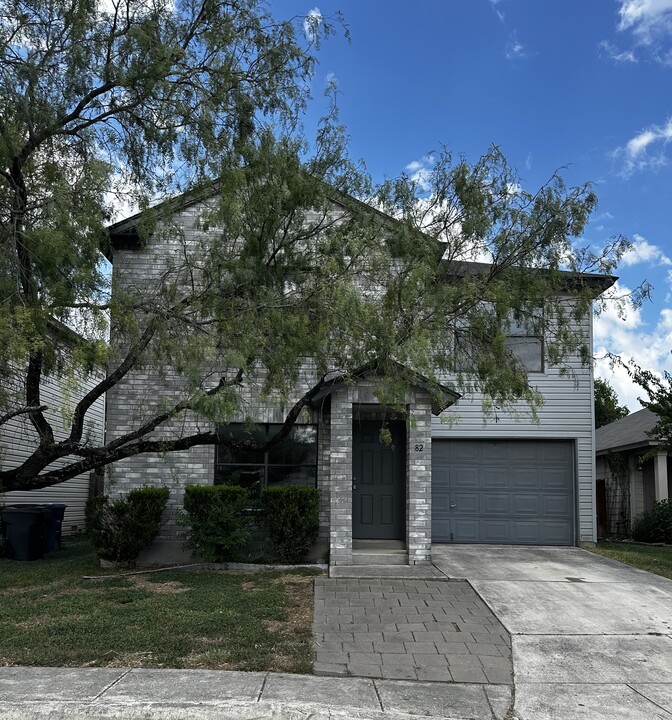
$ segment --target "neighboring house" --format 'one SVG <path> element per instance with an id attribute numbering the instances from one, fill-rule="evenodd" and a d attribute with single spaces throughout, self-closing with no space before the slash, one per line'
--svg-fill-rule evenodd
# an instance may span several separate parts
<path id="1" fill-rule="evenodd" d="M 671 460 L 665 450 L 657 451 L 658 441 L 648 435 L 658 420 L 656 414 L 646 408 L 596 429 L 596 485 L 598 516 L 598 537 L 626 536 L 635 517 L 653 506 L 654 502 L 670 498 L 672 491 L 672 469 Z M 653 451 L 653 457 L 643 457 Z"/>
<path id="2" fill-rule="evenodd" d="M 409 383 L 406 401 L 411 424 L 401 418 L 390 424 L 393 448 L 383 447 L 377 437 L 383 410 L 375 395 L 371 376 L 364 367 L 356 383 L 333 388 L 315 400 L 311 411 L 302 415 L 285 444 L 270 453 L 237 453 L 226 447 L 203 446 L 166 456 L 140 455 L 119 462 L 110 469 L 107 487 L 119 494 L 146 483 L 168 485 L 171 489 L 171 508 L 181 507 L 184 485 L 234 482 L 254 488 L 277 482 L 317 486 L 321 492 L 320 535 L 329 548 L 330 563 L 340 565 L 371 561 L 370 546 L 401 549 L 404 563 L 415 564 L 430 562 L 432 543 L 488 543 L 571 546 L 596 540 L 592 369 L 576 358 L 572 362 L 573 378 L 544 363 L 542 337 L 512 337 L 525 352 L 521 356 L 545 402 L 534 422 L 523 405 L 486 423 L 480 396 L 460 397 L 446 385 L 442 405 L 433 407 L 422 376 Z M 137 216 L 110 227 L 114 282 L 130 288 L 157 279 L 172 249 L 167 241 L 137 242 Z M 147 407 L 171 396 L 170 380 L 145 372 L 132 372 L 108 393 L 107 441 L 135 428 Z M 176 561 L 185 558 L 179 526 L 170 518 L 152 550 L 143 556 L 142 561 Z M 258 423 L 261 437 L 285 419 L 281 410 L 260 399 L 257 389 L 245 387 L 245 407 Z M 197 233 L 198 203 L 176 208 L 173 220 L 187 240 Z M 597 296 L 615 281 L 609 276 L 585 276 Z M 187 433 L 203 427 L 203 421 L 189 415 L 179 426 Z M 581 327 L 588 345 L 592 349 L 592 319 L 586 316 Z M 234 435 L 242 433 L 242 425 L 234 423 L 220 431 Z M 312 386 L 309 365 L 304 370 L 305 388 Z"/>
<path id="3" fill-rule="evenodd" d="M 89 495 L 90 473 L 85 473 L 62 483 L 47 488 L 29 491 L 0 492 L 0 505 L 19 503 L 63 503 L 67 505 L 62 530 L 64 535 L 80 533 L 86 530 L 85 507 Z M 81 394 L 86 392 L 104 377 L 104 371 L 98 368 L 73 386 L 72 381 L 57 373 L 44 377 L 40 388 L 41 402 L 48 407 L 44 414 L 52 426 L 57 440 L 64 439 L 66 435 L 63 425 L 63 414 L 78 396 L 70 397 L 71 392 Z M 37 433 L 26 415 L 21 415 L 0 426 L 0 469 L 10 469 L 19 465 L 32 454 L 38 444 Z M 91 408 L 87 414 L 86 435 L 98 446 L 104 438 L 104 421 L 105 405 L 103 396 Z M 79 340 L 77 334 L 59 323 L 51 322 L 52 337 L 67 351 L 67 344 Z M 51 464 L 48 469 L 56 469 L 66 465 L 74 458 L 64 458 Z M 20 390 L 20 373 L 15 380 Z"/>

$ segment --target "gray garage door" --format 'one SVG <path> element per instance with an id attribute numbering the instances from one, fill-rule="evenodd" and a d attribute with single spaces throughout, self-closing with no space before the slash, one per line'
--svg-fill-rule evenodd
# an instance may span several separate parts
<path id="1" fill-rule="evenodd" d="M 572 441 L 516 440 L 433 440 L 432 446 L 432 542 L 525 544 L 534 545 L 574 545 L 574 446 Z"/>

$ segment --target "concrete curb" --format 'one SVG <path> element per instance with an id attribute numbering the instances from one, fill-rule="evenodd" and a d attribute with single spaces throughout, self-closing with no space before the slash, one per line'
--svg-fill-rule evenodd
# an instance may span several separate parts
<path id="1" fill-rule="evenodd" d="M 89 668 L 46 668 L 0 667 L 0 718 L 7 720 L 31 718 L 55 720 L 101 719 L 140 720 L 140 718 L 214 720 L 249 720 L 265 718 L 293 720 L 346 720 L 412 720 L 428 716 L 450 720 L 504 720 L 511 696 L 511 687 L 397 681 L 226 671 Z"/>

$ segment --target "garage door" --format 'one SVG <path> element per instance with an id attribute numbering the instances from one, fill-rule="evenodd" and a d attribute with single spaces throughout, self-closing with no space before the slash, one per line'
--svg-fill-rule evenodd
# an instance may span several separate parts
<path id="1" fill-rule="evenodd" d="M 432 542 L 524 544 L 535 545 L 574 545 L 574 445 L 572 441 L 492 440 L 433 440 L 432 446 Z"/>

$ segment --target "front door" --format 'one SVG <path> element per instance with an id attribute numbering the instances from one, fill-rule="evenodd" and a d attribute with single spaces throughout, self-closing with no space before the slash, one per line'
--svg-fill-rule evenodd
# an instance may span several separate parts
<path id="1" fill-rule="evenodd" d="M 364 539 L 404 540 L 405 535 L 405 519 L 406 511 L 405 494 L 406 454 L 405 450 L 406 430 L 404 421 L 394 421 L 387 424 L 392 436 L 392 445 L 381 444 L 380 437 L 381 421 L 355 420 L 353 426 L 353 539 Z"/>

